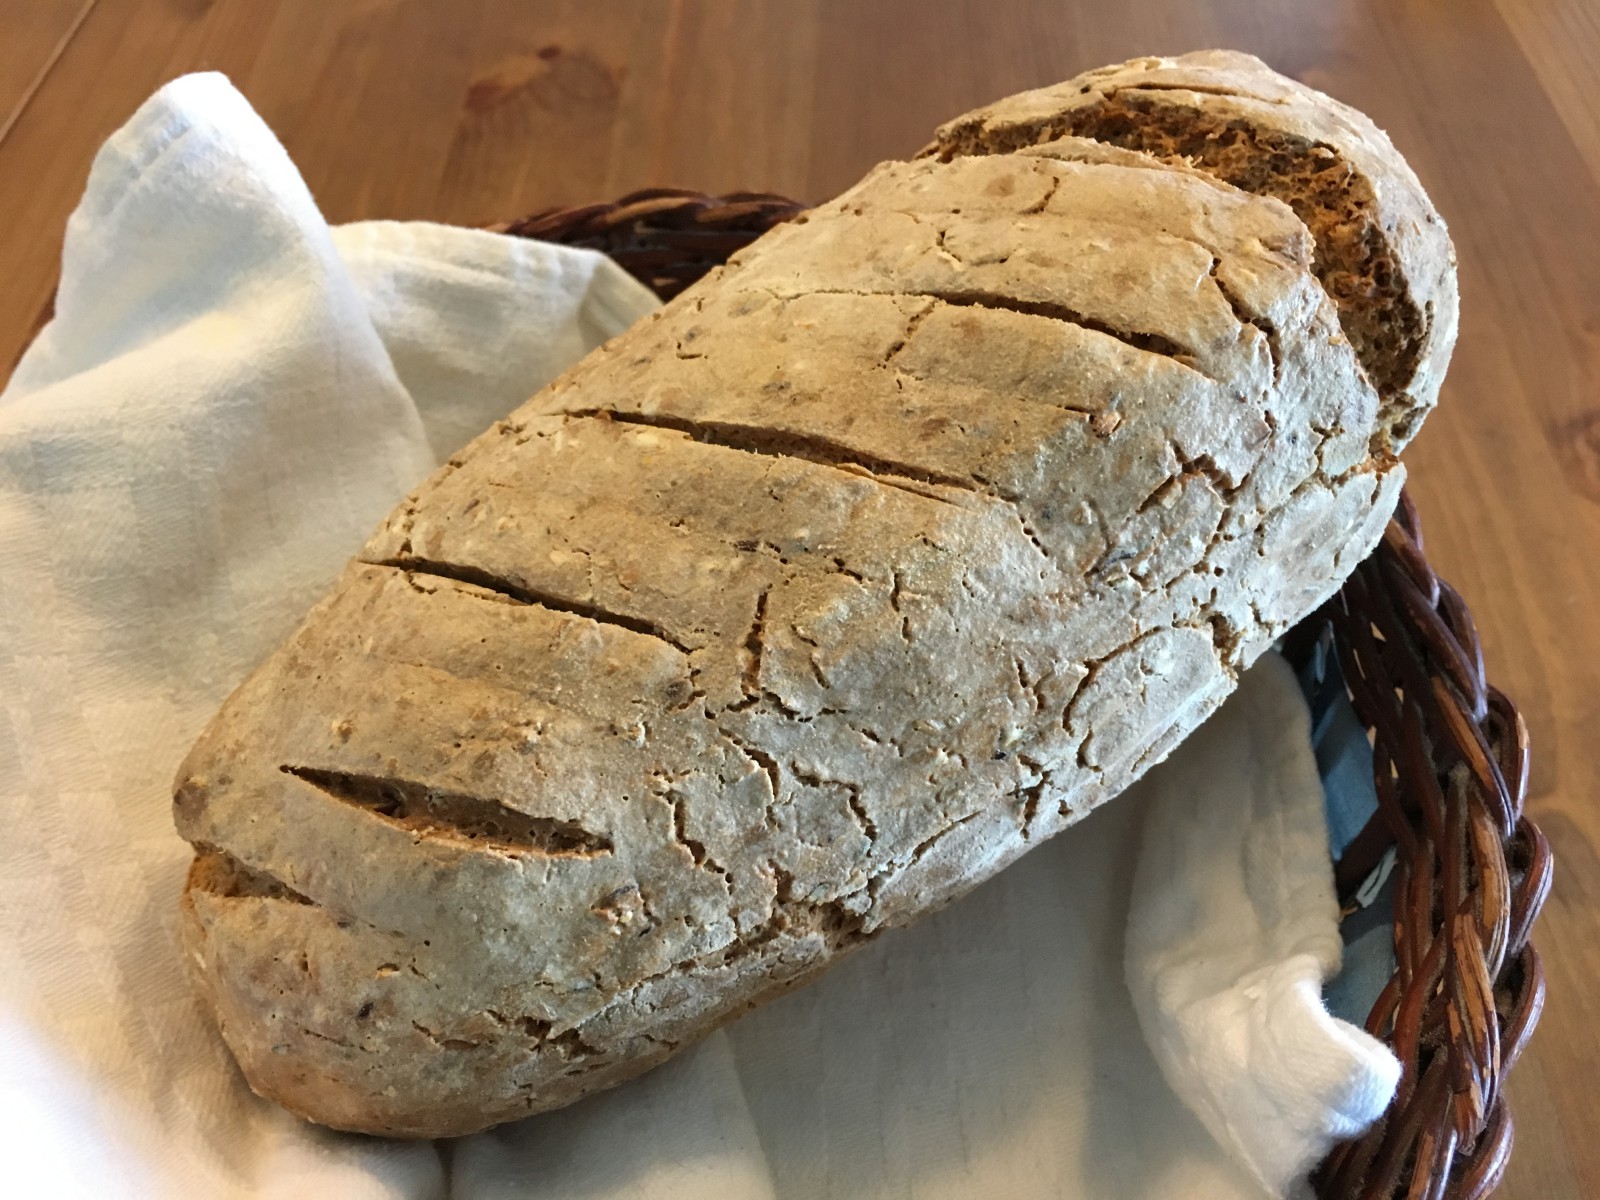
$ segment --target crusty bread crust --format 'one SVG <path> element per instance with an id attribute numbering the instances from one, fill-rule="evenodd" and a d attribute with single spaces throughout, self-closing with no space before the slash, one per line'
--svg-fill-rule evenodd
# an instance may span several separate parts
<path id="1" fill-rule="evenodd" d="M 1412 382 L 1381 398 L 1316 274 L 1313 235 L 1288 207 L 1181 164 L 1071 136 L 1017 152 L 964 156 L 959 132 L 942 155 L 882 165 L 842 198 L 769 235 L 657 315 L 602 348 L 473 443 L 393 514 L 297 633 L 230 698 L 179 771 L 174 813 L 199 854 L 185 897 L 187 944 L 226 1039 L 256 1090 L 315 1120 L 345 1129 L 414 1136 L 457 1134 L 563 1104 L 639 1072 L 875 935 L 946 903 L 1127 786 L 1220 703 L 1245 665 L 1324 598 L 1377 540 L 1402 480 L 1391 439 L 1435 389 Z M 1411 178 L 1390 150 L 1382 171 Z"/>

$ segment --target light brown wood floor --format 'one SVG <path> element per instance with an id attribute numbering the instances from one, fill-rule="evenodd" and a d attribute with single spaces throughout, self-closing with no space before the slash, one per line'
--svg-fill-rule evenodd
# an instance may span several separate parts
<path id="1" fill-rule="evenodd" d="M 1600 1195 L 1600 560 L 1600 0 L 774 0 L 742 3 L 704 0 L 0 0 L 0 364 L 11 363 L 51 292 L 61 231 L 96 147 L 161 81 L 198 68 L 227 71 L 282 138 L 331 220 L 389 216 L 480 224 L 546 205 L 602 199 L 648 184 L 770 189 L 813 200 L 834 195 L 879 159 L 913 153 L 940 120 L 986 100 L 1132 55 L 1222 45 L 1242 48 L 1370 113 L 1410 158 L 1451 225 L 1460 253 L 1464 319 L 1442 406 L 1408 455 L 1435 565 L 1462 589 L 1483 628 L 1491 677 L 1525 708 L 1535 742 L 1532 809 L 1556 848 L 1558 885 L 1537 934 L 1548 965 L 1550 999 L 1543 1025 L 1510 1084 L 1518 1135 L 1506 1200 Z"/>

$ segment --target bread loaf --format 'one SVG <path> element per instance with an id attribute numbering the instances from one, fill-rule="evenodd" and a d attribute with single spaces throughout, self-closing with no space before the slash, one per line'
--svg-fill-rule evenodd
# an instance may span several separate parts
<path id="1" fill-rule="evenodd" d="M 295 634 L 230 697 L 178 772 L 175 820 L 197 851 L 184 900 L 187 944 L 223 1034 L 256 1091 L 339 1129 L 416 1136 L 458 1134 L 560 1105 L 636 1074 L 878 934 L 944 904 L 1123 789 L 1220 703 L 1245 665 L 1328 594 L 1379 537 L 1403 476 L 1394 456 L 1434 397 L 1455 330 L 1450 242 L 1415 179 L 1371 123 L 1237 55 L 1134 63 L 997 105 L 947 126 L 925 158 L 883 164 L 842 197 L 771 233 L 660 312 L 601 349 L 466 448 L 395 511 Z M 1304 159 L 1329 178 L 1306 188 Z"/>

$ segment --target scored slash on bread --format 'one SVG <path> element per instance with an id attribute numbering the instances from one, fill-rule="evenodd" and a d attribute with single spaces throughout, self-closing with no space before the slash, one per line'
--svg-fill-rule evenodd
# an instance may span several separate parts
<path id="1" fill-rule="evenodd" d="M 1119 792 L 1205 718 L 1270 641 L 1321 602 L 1379 538 L 1404 474 L 1393 455 L 1434 400 L 1455 324 L 1448 239 L 1411 173 L 1371 123 L 1240 56 L 1199 55 L 1116 67 L 958 119 L 921 160 L 885 163 L 841 198 L 771 232 L 661 311 L 592 355 L 462 451 L 391 516 L 293 637 L 231 696 L 179 772 L 174 815 L 198 854 L 185 896 L 186 935 L 199 980 L 252 1087 L 300 1113 L 337 1127 L 418 1137 L 459 1133 L 560 1105 L 635 1074 L 874 936 L 942 905 Z M 1326 155 L 1342 186 L 1301 189 L 1296 155 Z"/>

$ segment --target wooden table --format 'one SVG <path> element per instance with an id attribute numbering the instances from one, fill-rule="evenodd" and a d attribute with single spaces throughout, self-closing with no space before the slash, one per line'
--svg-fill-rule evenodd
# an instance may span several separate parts
<path id="1" fill-rule="evenodd" d="M 1556 848 L 1559 882 L 1536 936 L 1548 964 L 1550 1001 L 1542 1026 L 1510 1085 L 1518 1133 L 1506 1200 L 1600 1196 L 1600 732 L 1600 392 L 1600 4 L 1593 0 L 990 0 L 547 0 L 0 0 L 0 364 L 12 362 L 51 293 L 63 222 L 79 196 L 94 149 L 160 82 L 192 69 L 225 70 L 281 136 L 331 221 L 380 216 L 481 224 L 542 206 L 608 198 L 645 184 L 768 189 L 816 200 L 835 194 L 880 159 L 913 153 L 940 120 L 986 100 L 1134 54 L 1236 46 L 1369 112 L 1410 158 L 1451 226 L 1461 256 L 1462 335 L 1440 408 L 1408 455 L 1435 565 L 1463 591 L 1483 627 L 1491 677 L 1522 704 L 1535 742 L 1532 810 Z"/>

